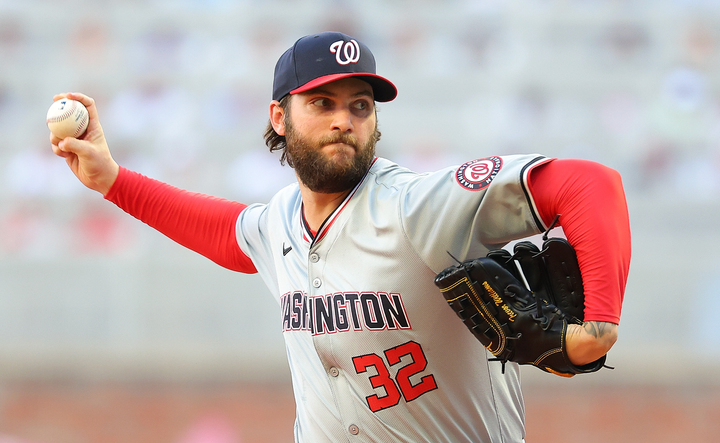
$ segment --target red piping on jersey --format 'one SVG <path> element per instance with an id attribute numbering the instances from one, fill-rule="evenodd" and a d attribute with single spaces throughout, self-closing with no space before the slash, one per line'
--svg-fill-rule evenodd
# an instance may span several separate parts
<path id="1" fill-rule="evenodd" d="M 536 204 L 535 199 L 533 199 L 529 189 L 529 175 L 536 167 L 554 160 L 554 159 L 543 157 L 542 156 L 534 159 L 523 167 L 521 173 L 521 185 L 523 190 L 530 205 L 531 213 L 539 231 L 546 231 L 550 226 L 543 221 Z"/>
<path id="2" fill-rule="evenodd" d="M 304 204 L 301 208 L 302 225 L 305 229 L 304 235 L 305 234 L 310 234 L 313 244 L 318 243 L 323 238 L 339 215 L 345 208 L 366 178 L 370 169 L 378 159 L 375 157 L 367 171 L 361 180 L 340 205 L 323 222 L 317 232 L 313 232 L 308 225 L 304 215 Z M 305 236 L 303 237 L 308 241 L 310 241 Z"/>
<path id="3" fill-rule="evenodd" d="M 303 239 L 309 243 L 316 237 L 317 231 L 313 231 L 310 227 L 304 215 L 304 204 L 301 204 L 301 220 L 303 228 L 304 228 L 303 233 Z M 308 235 L 310 236 L 308 239 Z"/>

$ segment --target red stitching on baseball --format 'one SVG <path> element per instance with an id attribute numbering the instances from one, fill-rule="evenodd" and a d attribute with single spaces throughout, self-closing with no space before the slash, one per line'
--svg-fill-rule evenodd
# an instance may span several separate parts
<path id="1" fill-rule="evenodd" d="M 82 134 L 86 128 L 86 126 L 88 118 L 88 114 L 86 113 L 85 112 L 82 120 L 73 137 L 77 137 Z"/>
<path id="2" fill-rule="evenodd" d="M 71 103 L 72 107 L 61 114 L 55 117 L 49 118 L 47 119 L 47 123 L 53 123 L 61 121 L 69 117 L 74 111 L 77 106 L 77 102 L 73 101 L 71 101 Z"/>

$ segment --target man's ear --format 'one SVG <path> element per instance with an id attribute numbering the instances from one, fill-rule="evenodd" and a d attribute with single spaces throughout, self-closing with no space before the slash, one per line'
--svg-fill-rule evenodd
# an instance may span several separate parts
<path id="1" fill-rule="evenodd" d="M 281 136 L 285 136 L 285 125 L 284 123 L 285 111 L 280 105 L 279 101 L 273 100 L 270 104 L 269 111 L 271 124 L 276 133 Z"/>

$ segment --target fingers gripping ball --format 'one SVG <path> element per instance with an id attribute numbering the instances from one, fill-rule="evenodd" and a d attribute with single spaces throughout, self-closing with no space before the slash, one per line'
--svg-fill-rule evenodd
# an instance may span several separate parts
<path id="1" fill-rule="evenodd" d="M 83 135 L 87 128 L 89 120 L 88 112 L 84 105 L 78 101 L 67 99 L 61 99 L 54 102 L 50 107 L 47 114 L 47 125 L 51 132 L 57 137 L 61 139 L 68 137 L 72 137 L 77 138 Z"/>
<path id="2" fill-rule="evenodd" d="M 569 377 L 575 374 L 598 371 L 603 365 L 606 357 L 581 367 L 572 364 L 567 356 L 565 340 L 567 331 L 568 319 L 556 306 L 538 297 L 524 286 L 516 276 L 497 261 L 497 257 L 484 257 L 466 261 L 458 265 L 447 268 L 436 277 L 435 282 L 450 306 L 473 334 L 503 365 L 508 361 L 535 366 L 547 372 Z"/>

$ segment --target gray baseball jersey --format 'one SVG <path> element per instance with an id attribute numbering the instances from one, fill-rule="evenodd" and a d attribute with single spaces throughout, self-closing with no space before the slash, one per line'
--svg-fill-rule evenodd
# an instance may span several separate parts
<path id="1" fill-rule="evenodd" d="M 540 155 L 483 158 L 433 173 L 418 174 L 378 157 L 365 177 L 313 236 L 304 222 L 301 197 L 297 183 L 282 190 L 266 205 L 250 205 L 237 219 L 237 237 L 240 247 L 250 257 L 281 308 L 281 320 L 297 406 L 295 434 L 296 442 L 521 442 L 524 437 L 524 410 L 517 365 L 508 364 L 503 375 L 500 363 L 487 360 L 493 356 L 472 336 L 445 301 L 433 283 L 436 274 L 454 262 L 449 253 L 461 260 L 485 255 L 488 249 L 545 230 L 527 188 L 527 175 L 532 168 L 549 160 Z"/>

